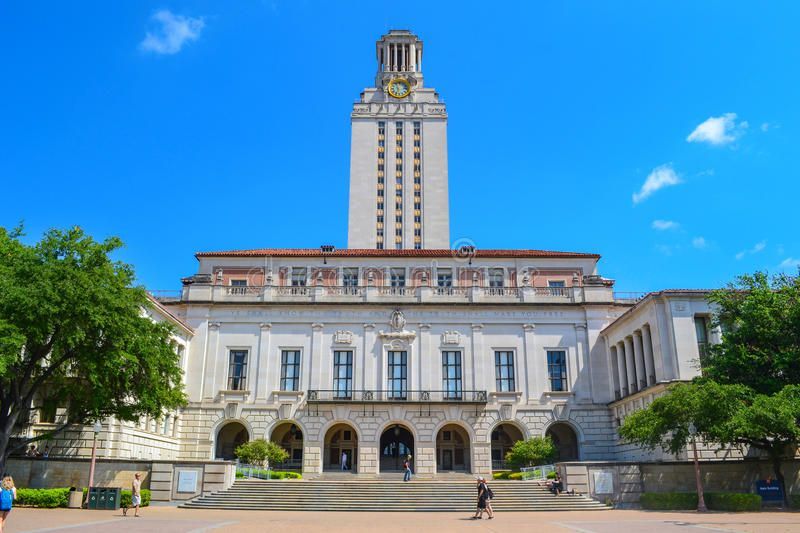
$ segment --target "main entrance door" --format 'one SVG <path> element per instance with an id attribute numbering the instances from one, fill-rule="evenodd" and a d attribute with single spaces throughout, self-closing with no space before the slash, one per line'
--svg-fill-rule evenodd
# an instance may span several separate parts
<path id="1" fill-rule="evenodd" d="M 410 455 L 413 457 L 414 453 L 414 440 L 413 436 L 409 430 L 401 425 L 394 425 L 386 429 L 381 436 L 380 445 L 380 472 L 398 472 L 403 470 L 402 466 L 405 459 Z"/>
<path id="2" fill-rule="evenodd" d="M 357 463 L 358 455 L 358 438 L 354 429 L 350 426 L 346 424 L 336 424 L 327 431 L 325 438 L 325 450 L 323 468 L 324 471 L 345 471 L 356 473 L 358 467 Z"/>

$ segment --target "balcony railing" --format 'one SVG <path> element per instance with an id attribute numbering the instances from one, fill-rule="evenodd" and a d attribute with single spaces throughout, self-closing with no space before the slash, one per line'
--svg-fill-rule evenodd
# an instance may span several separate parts
<path id="1" fill-rule="evenodd" d="M 342 402 L 347 403 L 393 403 L 397 402 L 402 403 L 487 403 L 487 390 L 405 390 L 401 389 L 389 390 L 325 390 L 315 389 L 307 392 L 307 402 L 313 402 L 336 403 Z"/>
<path id="2" fill-rule="evenodd" d="M 612 302 L 611 289 L 591 287 L 473 287 L 460 286 L 456 287 L 421 286 L 398 287 L 386 286 L 330 286 L 318 285 L 280 286 L 274 285 L 252 286 L 233 286 L 196 283 L 184 287 L 182 297 L 183 301 L 240 302 L 313 302 L 358 303 L 362 302 L 381 303 L 482 303 L 557 303 Z"/>

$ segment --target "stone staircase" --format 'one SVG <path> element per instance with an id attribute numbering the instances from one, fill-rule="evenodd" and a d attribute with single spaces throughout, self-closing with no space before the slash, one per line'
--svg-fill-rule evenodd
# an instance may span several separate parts
<path id="1" fill-rule="evenodd" d="M 243 510 L 330 511 L 447 511 L 470 512 L 475 510 L 477 499 L 477 489 L 474 481 L 414 481 L 407 483 L 400 481 L 371 480 L 274 480 L 238 479 L 229 489 L 202 496 L 181 505 L 182 508 L 229 509 Z M 534 482 L 497 480 L 489 483 L 495 495 L 492 505 L 495 511 L 538 511 L 605 510 L 610 508 L 585 496 L 563 494 L 557 497 Z"/>

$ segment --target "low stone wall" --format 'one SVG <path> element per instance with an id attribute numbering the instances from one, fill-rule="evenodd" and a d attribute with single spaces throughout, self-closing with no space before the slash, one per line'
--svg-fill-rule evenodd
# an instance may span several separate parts
<path id="1" fill-rule="evenodd" d="M 187 500 L 198 496 L 230 487 L 235 479 L 235 463 L 227 461 L 155 461 L 98 459 L 96 461 L 94 480 L 95 486 L 130 488 L 136 472 L 140 473 L 142 480 L 142 487 L 151 490 L 153 501 Z M 90 459 L 84 458 L 10 458 L 6 464 L 6 471 L 14 478 L 16 486 L 28 488 L 45 488 L 84 487 L 88 486 Z"/>
<path id="2" fill-rule="evenodd" d="M 605 503 L 612 503 L 619 507 L 637 507 L 642 492 L 696 492 L 694 464 L 689 461 L 644 463 L 636 462 L 580 462 L 558 463 L 557 467 L 562 476 L 566 490 L 574 490 Z M 768 461 L 754 460 L 733 461 L 701 461 L 700 466 L 704 490 L 709 491 L 751 493 L 755 491 L 755 483 L 772 475 L 772 465 Z M 800 460 L 785 461 L 783 468 L 787 490 L 791 494 L 800 494 Z"/>

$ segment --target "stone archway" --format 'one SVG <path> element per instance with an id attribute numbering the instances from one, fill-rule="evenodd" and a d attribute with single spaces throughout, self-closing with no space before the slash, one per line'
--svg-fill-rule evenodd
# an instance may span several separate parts
<path id="1" fill-rule="evenodd" d="M 466 430 L 457 424 L 447 424 L 441 428 L 437 434 L 436 443 L 437 472 L 471 472 L 471 445 L 469 436 Z"/>
<path id="2" fill-rule="evenodd" d="M 278 423 L 272 431 L 270 440 L 278 444 L 289 453 L 289 458 L 286 462 L 279 465 L 272 465 L 274 469 L 285 470 L 302 470 L 303 464 L 303 448 L 304 436 L 302 431 L 298 425 L 290 421 Z"/>
<path id="3" fill-rule="evenodd" d="M 502 470 L 508 468 L 505 461 L 506 455 L 517 441 L 524 440 L 524 436 L 518 427 L 509 423 L 501 423 L 495 427 L 491 434 L 491 448 L 492 470 Z"/>
<path id="4" fill-rule="evenodd" d="M 358 469 L 358 437 L 354 428 L 348 424 L 344 423 L 336 423 L 326 431 L 324 440 L 323 471 L 343 471 L 357 473 Z M 345 463 L 344 468 L 342 465 L 344 453 Z"/>
<path id="5" fill-rule="evenodd" d="M 380 472 L 399 472 L 403 470 L 403 462 L 408 455 L 414 456 L 414 439 L 413 435 L 409 429 L 399 424 L 393 424 L 386 428 L 382 434 L 380 441 L 379 458 Z"/>
<path id="6" fill-rule="evenodd" d="M 579 448 L 578 439 L 574 429 L 570 425 L 560 422 L 551 425 L 546 431 L 545 435 L 551 438 L 557 450 L 557 454 L 556 461 L 575 461 L 579 460 Z"/>
<path id="7" fill-rule="evenodd" d="M 241 422 L 233 421 L 224 425 L 218 430 L 216 439 L 215 454 L 215 459 L 232 460 L 236 460 L 235 452 L 236 448 L 250 440 L 250 436 L 246 427 Z"/>

